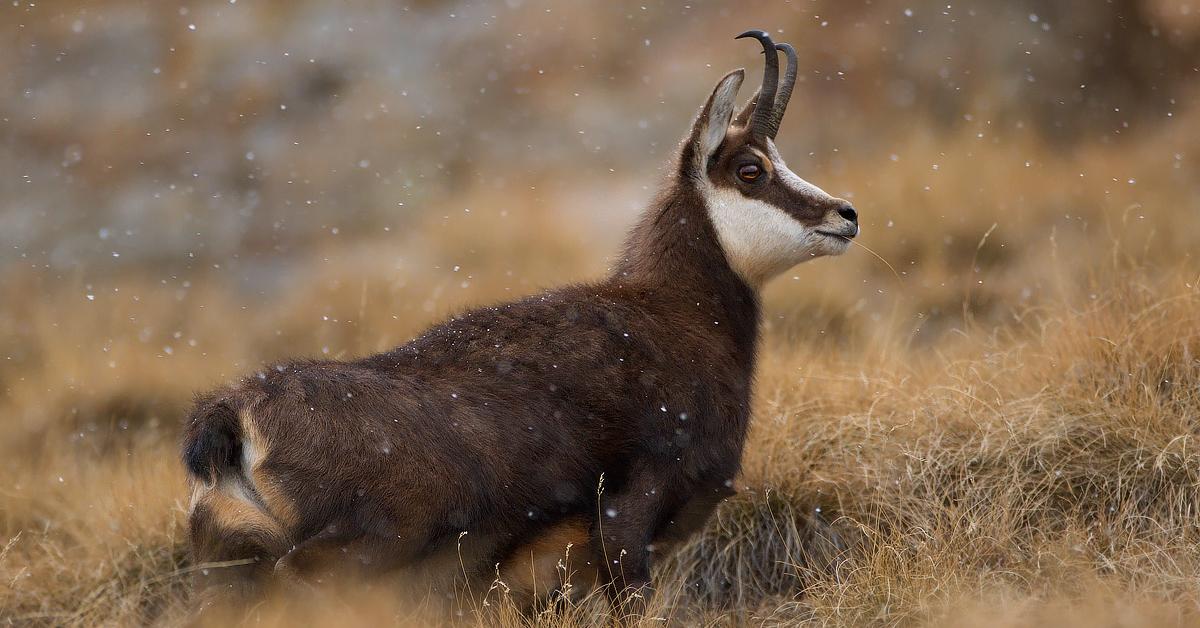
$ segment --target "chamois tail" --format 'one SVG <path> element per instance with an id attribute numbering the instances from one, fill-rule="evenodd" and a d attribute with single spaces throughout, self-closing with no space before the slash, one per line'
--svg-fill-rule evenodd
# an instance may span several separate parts
<path id="1" fill-rule="evenodd" d="M 215 482 L 229 472 L 240 471 L 242 432 L 237 411 L 225 400 L 199 402 L 187 421 L 183 445 L 183 461 L 188 471 L 197 479 Z"/>

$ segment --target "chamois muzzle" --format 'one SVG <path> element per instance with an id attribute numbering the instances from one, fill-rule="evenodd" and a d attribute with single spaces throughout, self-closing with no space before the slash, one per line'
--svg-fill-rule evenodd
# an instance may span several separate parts
<path id="1" fill-rule="evenodd" d="M 790 44 L 775 44 L 767 33 L 761 30 L 749 30 L 739 35 L 735 39 L 750 37 L 757 39 L 763 47 L 763 51 L 766 58 L 763 80 L 749 125 L 752 133 L 758 137 L 774 139 L 777 135 L 786 108 L 794 88 L 798 66 L 796 52 Z M 783 51 L 788 60 L 788 64 L 782 84 L 779 83 L 778 51 Z"/>

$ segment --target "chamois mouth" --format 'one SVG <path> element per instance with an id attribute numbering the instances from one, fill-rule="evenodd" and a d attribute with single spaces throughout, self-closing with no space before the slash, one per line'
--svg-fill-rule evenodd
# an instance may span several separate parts
<path id="1" fill-rule="evenodd" d="M 852 231 L 843 233 L 839 232 L 828 231 L 817 229 L 816 233 L 829 237 L 850 240 L 854 238 L 858 233 L 858 228 L 856 228 Z"/>

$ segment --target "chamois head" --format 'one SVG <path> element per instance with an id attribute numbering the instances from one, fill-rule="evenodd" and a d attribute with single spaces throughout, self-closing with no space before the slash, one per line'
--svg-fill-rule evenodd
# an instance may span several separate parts
<path id="1" fill-rule="evenodd" d="M 756 38 L 764 48 L 766 63 L 761 89 L 734 118 L 735 95 L 744 80 L 744 69 L 733 71 L 720 80 L 696 119 L 680 158 L 680 180 L 695 187 L 703 199 L 724 253 L 732 268 L 751 286 L 757 288 L 776 275 L 801 262 L 821 256 L 842 254 L 858 231 L 857 212 L 847 201 L 834 197 L 789 171 L 774 142 L 796 79 L 797 67 L 796 53 L 790 44 L 775 44 L 764 31 L 752 30 L 737 36 Z M 779 82 L 778 50 L 784 51 L 789 63 L 783 81 Z"/>

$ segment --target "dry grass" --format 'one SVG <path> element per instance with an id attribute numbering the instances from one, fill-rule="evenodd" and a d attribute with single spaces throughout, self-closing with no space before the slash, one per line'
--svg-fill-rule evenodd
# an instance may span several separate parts
<path id="1" fill-rule="evenodd" d="M 659 568 L 652 615 L 681 625 L 1200 626 L 1200 169 L 1200 99 L 1194 82 L 1169 86 L 1171 117 L 1152 124 L 1144 110 L 1130 131 L 1109 133 L 1088 117 L 1073 142 L 1051 141 L 1013 120 L 1059 115 L 1053 76 L 1039 68 L 1042 114 L 999 110 L 1006 81 L 1048 58 L 984 46 L 1020 71 L 988 81 L 983 61 L 974 75 L 993 92 L 940 90 L 918 79 L 935 73 L 890 51 L 921 52 L 897 6 L 853 10 L 790 4 L 772 8 L 794 33 L 828 10 L 837 33 L 814 44 L 810 88 L 838 69 L 843 44 L 857 61 L 817 125 L 793 117 L 822 103 L 823 92 L 800 89 L 780 142 L 794 169 L 833 193 L 852 196 L 864 217 L 863 241 L 894 266 L 898 276 L 863 250 L 796 268 L 769 288 L 754 424 L 739 488 L 700 535 Z M 448 136 L 417 133 L 427 107 L 415 105 L 374 127 L 347 115 L 326 129 L 322 100 L 277 132 L 279 154 L 238 138 L 256 128 L 229 123 L 240 105 L 273 117 L 291 78 L 271 74 L 244 102 L 213 87 L 209 109 L 174 111 L 179 80 L 218 86 L 220 42 L 199 39 L 190 61 L 165 65 L 156 125 L 180 129 L 148 137 L 136 123 L 91 124 L 87 104 L 42 90 L 4 111 L 25 128 L 3 154 L 26 173 L 22 147 L 40 140 L 47 171 L 63 160 L 62 143 L 82 142 L 85 156 L 74 184 L 39 176 L 0 193 L 33 206 L 87 207 L 95 192 L 128 175 L 148 196 L 178 175 L 195 188 L 168 195 L 141 238 L 154 241 L 144 261 L 76 268 L 32 244 L 0 271 L 0 625 L 91 625 L 181 624 L 191 606 L 184 528 L 185 484 L 175 448 L 178 422 L 192 394 L 286 355 L 355 356 L 393 346 L 453 311 L 600 274 L 649 186 L 668 147 L 617 119 L 657 94 L 615 49 L 559 51 L 556 38 L 593 41 L 587 19 L 543 25 L 532 2 L 517 13 L 533 16 L 480 35 L 499 49 L 510 31 L 544 26 L 545 38 L 498 61 L 500 88 L 525 85 L 528 59 L 555 61 L 556 82 L 534 83 L 537 105 L 517 121 L 481 116 L 505 108 L 473 99 L 481 120 L 522 138 L 482 144 L 475 165 L 435 152 L 474 141 L 475 126 L 438 123 Z M 249 624 L 420 625 L 443 619 L 478 625 L 599 626 L 610 622 L 602 599 L 527 617 L 505 602 L 500 587 L 482 601 L 404 601 L 386 587 L 354 586 L 311 598 L 273 597 L 252 611 Z M 659 28 L 670 16 L 638 26 L 664 39 L 635 54 L 685 59 L 697 34 L 730 30 L 714 4 L 696 30 Z M 106 259 L 118 238 L 94 244 L 95 225 L 83 221 L 62 233 L 32 211 L 14 223 Z M 218 217 L 230 207 L 210 199 L 244 184 L 268 206 L 223 241 Z M 343 108 L 373 112 L 388 97 L 384 71 L 347 73 Z M 871 80 L 908 68 L 920 106 L 898 110 Z M 676 109 L 702 73 L 681 61 L 654 71 L 655 81 L 690 86 L 662 97 Z M 588 101 L 563 97 L 595 77 L 571 74 L 584 67 L 620 78 Z M 683 132 L 682 109 L 645 114 L 655 139 Z M 953 37 L 1009 37 L 982 18 L 963 21 Z M 977 115 L 949 124 L 915 111 L 950 107 L 938 97 Z M 230 179 L 193 177 L 191 157 L 201 150 Z M 28 22 L 71 43 L 73 13 L 41 22 Z M 160 17 L 173 45 L 190 41 L 174 6 Z M 604 28 L 624 25 L 627 13 L 597 2 L 590 8 Z M 351 168 L 376 141 L 401 157 L 369 154 L 377 169 Z M 193 213 L 207 240 L 192 242 L 175 224 Z M 202 36 L 234 23 L 206 19 L 218 2 L 196 16 Z M 468 65 L 463 85 L 485 85 L 488 67 Z M 309 225 L 290 234 L 269 229 L 280 216 Z M 363 24 L 361 37 L 381 45 L 398 38 Z M 160 157 L 180 160 L 164 173 L 142 167 Z M 1006 28 L 1029 28 L 1024 9 L 1014 10 Z M 602 151 L 590 142 L 611 126 L 615 137 Z M 542 157 L 527 169 L 511 146 Z M 339 236 L 329 229 L 362 202 Z M 584 145 L 557 144 L 587 127 Z M 247 146 L 259 152 L 253 168 L 241 162 Z M 489 176 L 440 176 L 446 167 Z M 1067 48 L 1076 40 L 1032 33 Z M 565 110 L 590 112 L 586 121 L 560 116 Z M 392 215 L 400 200 L 422 209 Z M 121 217 L 121 195 L 104 206 Z M 296 209 L 311 196 L 318 209 Z M 288 2 L 263 12 L 289 13 Z"/>

